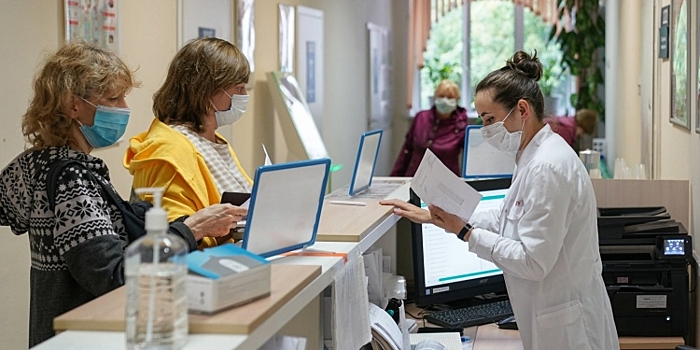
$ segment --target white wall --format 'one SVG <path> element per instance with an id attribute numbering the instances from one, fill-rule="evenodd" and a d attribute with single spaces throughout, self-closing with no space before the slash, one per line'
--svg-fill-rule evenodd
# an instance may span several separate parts
<path id="1" fill-rule="evenodd" d="M 696 185 L 700 182 L 700 136 L 695 130 L 697 126 L 695 117 L 698 112 L 696 98 L 692 98 L 689 110 L 689 116 L 691 120 L 691 130 L 685 129 L 669 122 L 670 110 L 670 59 L 658 59 L 658 34 L 654 34 L 653 41 L 642 43 L 653 51 L 653 78 L 652 87 L 642 85 L 642 89 L 653 89 L 653 129 L 651 142 L 653 146 L 652 153 L 654 172 L 656 178 L 665 179 L 689 179 L 691 184 L 690 225 L 687 229 L 694 239 L 693 255 L 698 259 L 700 250 L 700 243 L 696 233 L 700 231 L 700 223 L 693 218 L 700 216 L 700 186 Z M 689 93 L 693 96 L 697 96 L 697 63 L 696 58 L 698 54 L 696 44 L 698 34 L 696 24 L 697 19 L 696 15 L 697 1 L 689 1 L 692 19 L 689 25 L 691 34 L 688 41 L 692 59 L 689 63 L 691 89 Z M 671 0 L 653 0 L 653 30 L 657 30 L 660 24 L 661 8 L 671 4 Z M 696 336 L 700 335 L 700 328 L 696 324 Z"/>
<path id="2" fill-rule="evenodd" d="M 655 151 L 658 155 L 656 162 L 655 172 L 658 178 L 665 179 L 692 179 L 697 177 L 700 181 L 700 173 L 691 171 L 691 166 L 697 162 L 699 139 L 696 133 L 683 128 L 669 121 L 670 113 L 670 60 L 664 59 L 656 59 L 655 70 L 656 80 L 654 84 L 655 98 L 654 108 L 655 114 L 654 127 L 658 129 L 659 135 L 659 141 Z M 655 0 L 654 18 L 655 28 L 659 26 L 661 7 L 672 4 L 670 0 Z M 695 129 L 694 117 L 696 109 L 695 104 L 691 104 L 690 114 L 692 121 L 691 130 Z M 654 46 L 654 57 L 658 57 L 658 48 L 655 41 Z M 689 42 L 694 43 L 694 35 Z M 696 66 L 691 62 L 691 68 Z M 694 50 L 694 44 L 690 48 Z M 691 81 L 695 81 L 691 75 Z M 698 3 L 692 1 L 688 3 Z"/>
<path id="3" fill-rule="evenodd" d="M 642 143 L 640 130 L 642 125 L 641 94 L 640 86 L 641 82 L 642 32 L 642 2 L 635 0 L 612 0 L 606 2 L 605 7 L 606 30 L 605 63 L 605 132 L 607 144 L 607 163 L 612 171 L 615 158 L 624 157 L 628 165 L 641 163 Z"/>
<path id="4" fill-rule="evenodd" d="M 0 51 L 0 78 L 0 101 L 3 107 L 4 127 L 0 129 L 3 146 L 0 150 L 0 165 L 4 166 L 24 149 L 25 145 L 20 126 L 21 118 L 31 97 L 31 84 L 34 73 L 41 63 L 44 56 L 54 51 L 63 40 L 63 0 L 32 2 L 2 0 L 0 15 L 0 28 L 4 34 L 0 39 L 0 44 L 4 49 Z M 151 95 L 160 84 L 169 61 L 176 49 L 176 3 L 169 0 L 150 0 L 146 2 L 128 0 L 121 3 L 122 43 L 121 55 L 130 67 L 137 70 L 137 76 L 143 83 L 143 88 L 134 90 L 126 99 L 134 111 L 127 132 L 127 137 L 146 128 L 150 122 Z M 26 348 L 28 336 L 29 276 L 30 256 L 27 236 L 14 236 L 7 227 L 0 227 L 0 263 L 4 267 L 0 272 L 0 316 L 0 337 L 3 341 L 2 348 L 11 349 Z M 114 184 L 121 193 L 126 193 L 132 184 L 128 172 L 120 165 L 125 143 L 114 148 L 94 151 L 95 155 L 104 159 L 108 163 Z"/>
<path id="5" fill-rule="evenodd" d="M 0 104 L 3 108 L 3 126 L 0 130 L 0 139 L 2 143 L 0 150 L 0 163 L 6 164 L 25 148 L 20 126 L 20 117 L 25 112 L 31 89 L 31 78 L 45 51 L 55 49 L 62 34 L 58 33 L 61 6 L 58 0 L 28 5 L 24 2 L 4 0 L 0 5 L 3 9 L 0 13 L 0 30 L 3 34 L 0 39 L 3 48 L 0 52 L 0 82 Z M 30 254 L 27 236 L 16 236 L 6 227 L 0 227 L 0 263 L 3 267 L 0 271 L 0 332 L 1 348 L 14 349 L 27 348 L 28 342 L 29 279 Z"/>

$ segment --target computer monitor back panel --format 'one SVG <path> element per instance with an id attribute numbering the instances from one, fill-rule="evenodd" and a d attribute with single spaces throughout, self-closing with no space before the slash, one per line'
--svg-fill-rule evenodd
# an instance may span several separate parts
<path id="1" fill-rule="evenodd" d="M 349 195 L 352 196 L 369 188 L 371 184 L 380 147 L 383 131 L 381 130 L 376 130 L 374 131 L 366 132 L 361 137 L 352 178 L 351 181 L 349 191 Z"/>
<path id="2" fill-rule="evenodd" d="M 515 153 L 499 151 L 484 140 L 481 131 L 481 125 L 470 125 L 466 127 L 465 136 L 465 140 L 464 144 L 462 178 L 469 179 L 504 178 L 512 176 L 515 166 Z"/>
<path id="3" fill-rule="evenodd" d="M 432 224 L 417 224 L 413 223 L 412 230 L 415 293 L 416 304 L 421 306 L 454 302 L 460 300 L 480 295 L 492 293 L 500 294 L 505 292 L 505 284 L 501 270 L 491 262 L 479 258 L 473 253 L 468 250 L 468 243 L 460 241 L 455 234 L 446 232 L 442 229 Z M 476 210 L 478 211 L 499 208 L 510 185 L 511 178 L 495 179 L 467 182 L 480 192 L 483 197 Z M 417 195 L 411 191 L 411 202 L 415 204 L 422 204 Z"/>
<path id="4" fill-rule="evenodd" d="M 253 253 L 266 257 L 279 254 L 314 244 L 324 198 L 330 164 L 330 159 L 319 159 L 264 166 L 257 169 L 247 220 L 243 244 L 243 248 Z"/>

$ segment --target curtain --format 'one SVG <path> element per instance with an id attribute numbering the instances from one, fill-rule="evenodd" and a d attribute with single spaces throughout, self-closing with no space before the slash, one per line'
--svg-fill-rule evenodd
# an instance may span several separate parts
<path id="1" fill-rule="evenodd" d="M 432 24 L 439 21 L 446 13 L 461 6 L 467 1 L 473 2 L 478 0 L 413 0 L 410 2 L 409 35 L 409 48 L 407 80 L 409 88 L 407 92 L 407 106 L 410 110 L 412 106 L 413 85 L 414 83 L 415 70 L 423 67 L 423 53 L 426 49 L 427 42 Z M 559 0 L 503 0 L 506 1 L 512 1 L 514 4 L 521 5 L 529 9 L 538 16 L 546 23 L 557 26 L 558 30 L 561 30 L 558 15 L 558 6 Z M 566 26 L 570 25 L 567 20 Z"/>

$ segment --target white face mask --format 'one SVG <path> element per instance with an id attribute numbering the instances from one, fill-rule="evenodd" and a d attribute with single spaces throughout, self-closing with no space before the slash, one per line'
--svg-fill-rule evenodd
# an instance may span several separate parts
<path id="1" fill-rule="evenodd" d="M 218 127 L 230 125 L 237 121 L 241 118 L 247 107 L 249 99 L 249 95 L 229 95 L 224 91 L 225 94 L 231 98 L 231 106 L 229 110 L 223 111 L 219 111 L 210 100 L 210 102 L 214 107 L 215 111 L 215 115 Z"/>
<path id="2" fill-rule="evenodd" d="M 497 149 L 504 152 L 514 152 L 518 151 L 521 143 L 522 133 L 522 129 L 514 132 L 509 132 L 504 125 L 504 121 L 508 118 L 515 108 L 514 106 L 504 119 L 505 120 L 481 128 L 483 138 L 491 145 Z"/>
<path id="3" fill-rule="evenodd" d="M 437 110 L 442 114 L 450 114 L 456 109 L 457 103 L 456 99 L 452 98 L 449 98 L 443 97 L 441 98 L 436 98 L 435 101 L 435 105 Z"/>

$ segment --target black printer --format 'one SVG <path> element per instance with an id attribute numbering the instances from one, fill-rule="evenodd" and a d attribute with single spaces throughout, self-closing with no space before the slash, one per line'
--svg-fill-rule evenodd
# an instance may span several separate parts
<path id="1" fill-rule="evenodd" d="M 689 329 L 689 304 L 688 265 L 692 258 L 692 249 L 691 238 L 682 224 L 672 219 L 664 207 L 627 207 L 625 208 L 598 208 L 598 230 L 604 280 L 612 306 L 615 323 L 619 336 L 687 336 Z"/>

